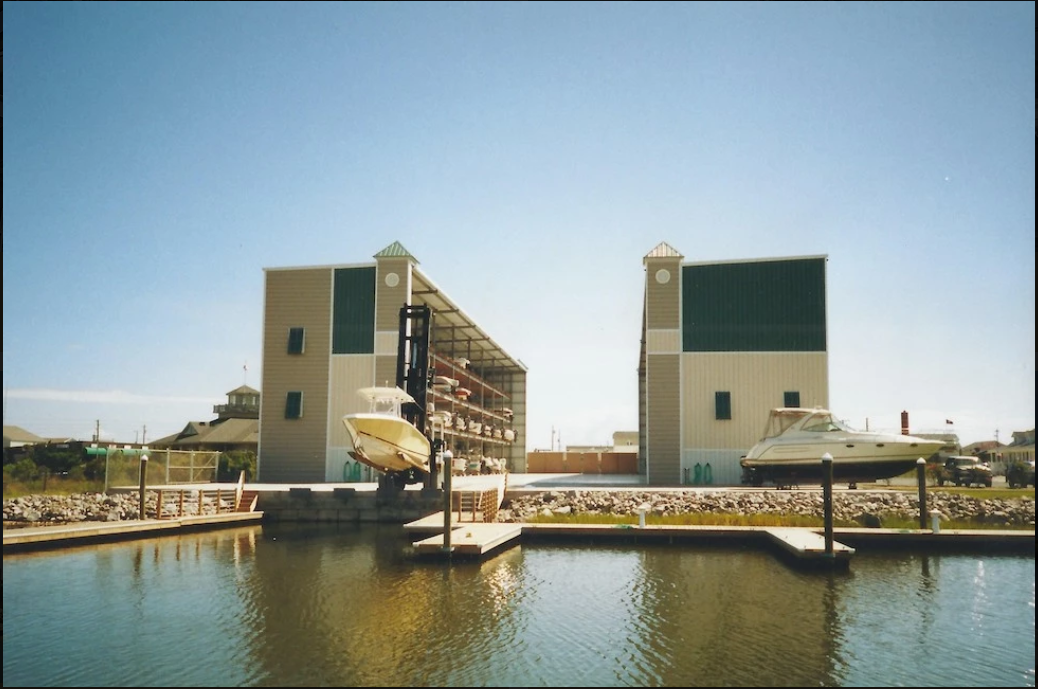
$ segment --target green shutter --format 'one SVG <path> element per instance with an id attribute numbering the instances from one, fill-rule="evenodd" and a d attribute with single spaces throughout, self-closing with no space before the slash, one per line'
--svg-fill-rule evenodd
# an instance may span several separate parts
<path id="1" fill-rule="evenodd" d="M 720 420 L 731 420 L 732 416 L 731 409 L 731 393 L 728 391 L 719 391 L 715 393 L 715 419 Z"/>
<path id="2" fill-rule="evenodd" d="M 300 391 L 291 391 L 287 393 L 285 416 L 286 419 L 297 419 L 302 417 L 302 399 L 303 393 Z"/>
<path id="3" fill-rule="evenodd" d="M 332 354 L 365 353 L 374 353 L 375 313 L 375 281 L 376 271 L 374 267 L 335 269 L 334 280 L 332 338 Z"/>
<path id="4" fill-rule="evenodd" d="M 289 329 L 288 354 L 301 354 L 304 352 L 305 336 L 305 330 L 301 327 L 294 327 Z"/>

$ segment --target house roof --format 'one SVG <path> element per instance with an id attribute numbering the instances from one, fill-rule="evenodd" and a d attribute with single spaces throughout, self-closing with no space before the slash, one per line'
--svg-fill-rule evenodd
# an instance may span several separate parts
<path id="1" fill-rule="evenodd" d="M 176 448 L 189 447 L 199 447 L 215 445 L 229 445 L 258 444 L 258 419 L 229 418 L 224 420 L 217 420 L 213 422 L 195 421 L 189 422 L 180 433 L 152 441 L 151 446 Z"/>
<path id="2" fill-rule="evenodd" d="M 1002 444 L 994 440 L 987 441 L 980 441 L 972 443 L 962 448 L 963 453 L 969 455 L 975 455 L 979 453 L 994 450 L 1002 446 Z"/>
<path id="3" fill-rule="evenodd" d="M 261 395 L 260 391 L 251 387 L 247 385 L 243 385 L 225 394 L 231 395 L 236 394 L 244 394 Z"/>
<path id="4" fill-rule="evenodd" d="M 3 434 L 4 446 L 9 448 L 12 444 L 19 445 L 41 443 L 47 442 L 47 439 L 36 435 L 20 427 L 12 425 L 3 425 Z"/>

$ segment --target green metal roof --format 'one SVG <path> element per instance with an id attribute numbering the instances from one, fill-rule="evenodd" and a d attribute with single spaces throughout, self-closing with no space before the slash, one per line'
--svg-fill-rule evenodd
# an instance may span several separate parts
<path id="1" fill-rule="evenodd" d="M 375 258 L 396 257 L 408 258 L 417 261 L 413 255 L 398 241 L 395 241 L 374 255 Z"/>

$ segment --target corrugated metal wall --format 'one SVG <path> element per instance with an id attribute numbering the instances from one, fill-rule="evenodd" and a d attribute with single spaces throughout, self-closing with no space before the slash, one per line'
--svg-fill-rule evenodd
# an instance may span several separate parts
<path id="1" fill-rule="evenodd" d="M 375 267 L 338 268 L 334 272 L 334 293 L 332 305 L 333 338 L 332 343 L 332 354 L 360 353 L 372 353 L 374 345 L 375 274 Z"/>
<path id="2" fill-rule="evenodd" d="M 682 368 L 683 411 L 682 435 L 685 448 L 734 449 L 748 450 L 757 439 L 765 424 L 771 408 L 783 406 L 783 392 L 799 391 L 802 406 L 828 406 L 828 355 L 824 352 L 782 352 L 778 353 L 716 353 L 684 354 Z M 714 394 L 717 390 L 731 392 L 732 419 L 728 420 L 715 420 Z"/>
<path id="3" fill-rule="evenodd" d="M 795 259 L 724 264 L 687 265 L 682 268 L 682 318 L 683 352 L 759 351 L 826 351 L 826 303 L 824 258 Z"/>

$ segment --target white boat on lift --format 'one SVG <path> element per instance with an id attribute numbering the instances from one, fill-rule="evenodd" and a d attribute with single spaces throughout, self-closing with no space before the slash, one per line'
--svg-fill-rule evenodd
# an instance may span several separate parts
<path id="1" fill-rule="evenodd" d="M 350 436 L 353 448 L 349 453 L 353 458 L 384 473 L 403 473 L 411 482 L 415 482 L 430 471 L 429 463 L 431 451 L 430 441 L 424 433 L 403 416 L 403 405 L 416 402 L 411 395 L 397 387 L 368 387 L 358 390 L 358 394 L 369 400 L 369 412 L 347 414 L 341 419 Z"/>
<path id="2" fill-rule="evenodd" d="M 854 484 L 899 476 L 913 470 L 919 458 L 928 459 L 943 447 L 943 441 L 902 434 L 860 431 L 851 428 L 826 409 L 782 407 L 771 409 L 763 436 L 740 461 L 743 470 L 742 483 L 758 486 L 770 480 L 778 486 L 820 482 L 824 479 L 822 457 L 828 453 L 832 458 L 833 481 Z"/>

